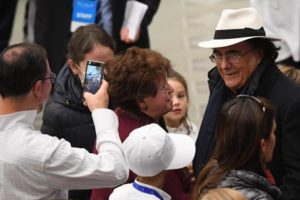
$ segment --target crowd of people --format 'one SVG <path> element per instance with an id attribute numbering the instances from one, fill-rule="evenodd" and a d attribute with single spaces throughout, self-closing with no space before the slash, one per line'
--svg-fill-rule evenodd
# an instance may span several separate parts
<path id="1" fill-rule="evenodd" d="M 48 49 L 35 42 L 24 42 L 5 47 L 8 43 L 3 43 L 3 49 L 0 54 L 0 199 L 29 199 L 122 200 L 144 199 L 149 200 L 208 200 L 212 199 L 219 200 L 297 199 L 300 194 L 300 126 L 300 81 L 299 68 L 276 63 L 280 51 L 274 43 L 281 39 L 269 36 L 265 30 L 261 16 L 255 8 L 224 9 L 216 26 L 213 40 L 199 42 L 200 47 L 213 49 L 209 58 L 215 66 L 208 73 L 208 85 L 210 93 L 205 113 L 199 128 L 188 118 L 190 98 L 189 88 L 184 76 L 174 69 L 172 62 L 158 51 L 150 49 L 149 41 L 139 46 L 140 39 L 147 35 L 145 31 L 158 7 L 158 1 L 140 1 L 148 6 L 148 10 L 142 23 L 140 33 L 135 41 L 129 41 L 121 32 L 124 27 L 118 25 L 118 39 L 103 27 L 96 23 L 80 26 L 71 34 L 67 44 L 64 63 L 54 75 L 47 53 Z M 97 92 L 93 94 L 84 90 L 86 71 L 88 61 L 99 61 L 104 63 L 104 77 Z M 43 111 L 43 122 L 40 130 L 35 130 L 33 124 L 37 113 Z M 117 2 L 111 1 L 109 6 L 116 6 Z M 43 2 L 33 1 L 36 7 Z M 120 53 L 120 44 L 126 44 Z"/>

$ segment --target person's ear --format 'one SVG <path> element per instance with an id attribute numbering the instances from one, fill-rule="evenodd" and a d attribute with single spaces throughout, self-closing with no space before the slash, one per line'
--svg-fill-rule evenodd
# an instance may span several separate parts
<path id="1" fill-rule="evenodd" d="M 141 111 L 143 111 L 147 110 L 147 106 L 145 102 L 142 100 L 137 102 L 139 107 Z"/>
<path id="2" fill-rule="evenodd" d="M 258 66 L 259 62 L 260 64 L 264 56 L 264 51 L 260 49 L 256 51 L 257 57 L 256 61 L 257 60 L 256 62 L 258 63 L 256 63 Z"/>
<path id="3" fill-rule="evenodd" d="M 73 73 L 73 74 L 78 75 L 79 74 L 79 70 L 77 65 L 72 59 L 68 59 L 67 62 L 67 63 L 69 67 Z"/>
<path id="4" fill-rule="evenodd" d="M 34 97 L 38 102 L 42 102 L 44 90 L 43 92 L 43 81 L 41 80 L 39 80 L 35 82 L 32 88 L 32 93 Z"/>

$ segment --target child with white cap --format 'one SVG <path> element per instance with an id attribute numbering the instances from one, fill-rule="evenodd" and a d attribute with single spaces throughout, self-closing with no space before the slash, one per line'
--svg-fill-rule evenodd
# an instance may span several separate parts
<path id="1" fill-rule="evenodd" d="M 168 194 L 160 189 L 163 187 L 164 179 L 167 170 L 183 168 L 192 162 L 195 152 L 195 145 L 193 139 L 187 135 L 168 133 L 157 124 L 149 124 L 133 130 L 123 144 L 124 151 L 128 161 L 130 170 L 132 170 L 137 176 L 136 180 L 132 183 L 126 184 L 116 188 L 110 196 L 108 200 L 131 200 L 135 199 L 154 200 L 160 199 L 161 200 L 170 200 L 171 198 Z"/>

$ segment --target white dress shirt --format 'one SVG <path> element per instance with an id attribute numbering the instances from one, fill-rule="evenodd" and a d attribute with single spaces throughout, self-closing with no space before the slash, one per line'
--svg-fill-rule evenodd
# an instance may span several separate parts
<path id="1" fill-rule="evenodd" d="M 107 187 L 113 187 L 126 181 L 128 176 L 128 166 L 122 149 L 122 145 L 118 133 L 118 120 L 114 112 L 107 109 L 96 109 L 92 114 L 95 126 L 97 136 L 96 147 L 99 153 L 98 155 L 90 153 L 84 149 L 78 148 L 72 148 L 69 142 L 39 132 L 33 129 L 33 123 L 37 113 L 35 110 L 25 111 L 18 112 L 6 115 L 0 115 L 0 199 L 14 200 L 41 199 L 60 199 L 67 198 L 67 189 L 85 189 Z"/>
<path id="2" fill-rule="evenodd" d="M 119 187 L 115 188 L 112 194 L 110 195 L 109 200 L 159 200 L 159 198 L 153 195 L 143 192 L 140 191 L 135 188 L 134 188 L 132 183 L 128 183 L 130 184 L 125 184 Z M 135 180 L 135 184 L 136 182 L 137 184 L 155 191 L 161 196 L 163 200 L 171 200 L 171 196 L 162 190 L 153 186 L 139 182 L 140 181 Z"/>

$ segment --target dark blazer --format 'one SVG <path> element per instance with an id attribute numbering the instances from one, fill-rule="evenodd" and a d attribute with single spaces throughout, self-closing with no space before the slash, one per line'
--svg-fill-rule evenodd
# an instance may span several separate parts
<path id="1" fill-rule="evenodd" d="M 125 50 L 130 47 L 134 46 L 138 46 L 142 48 L 150 48 L 150 43 L 148 31 L 148 27 L 150 24 L 155 14 L 158 9 L 160 2 L 160 0 L 137 0 L 147 5 L 148 5 L 148 9 L 142 21 L 140 33 L 140 37 L 138 41 L 134 43 L 129 44 L 125 43 L 120 40 L 120 32 L 123 22 L 124 18 L 125 8 L 127 0 L 112 0 L 111 2 L 113 18 L 113 38 L 116 42 L 117 48 L 117 52 L 119 52 Z"/>
<path id="2" fill-rule="evenodd" d="M 300 195 L 300 87 L 295 83 L 282 74 L 273 62 L 269 62 L 259 79 L 258 84 L 254 89 L 254 95 L 264 97 L 270 100 L 277 110 L 276 119 L 277 124 L 276 139 L 276 146 L 275 146 L 273 159 L 269 166 L 271 171 L 275 178 L 276 182 L 280 187 L 284 195 L 285 199 L 299 199 Z M 199 135 L 196 145 L 196 155 L 194 159 L 194 170 L 197 175 L 201 168 L 206 163 L 210 156 L 213 148 L 207 148 L 214 146 L 213 140 L 210 139 L 214 137 L 200 137 Z M 209 76 L 215 80 L 209 80 L 211 92 L 214 90 L 214 84 L 221 78 L 218 74 L 218 72 L 216 68 L 209 72 L 217 75 L 215 76 Z M 227 95 L 227 99 L 231 99 L 234 95 Z M 204 156 L 203 155 L 199 156 L 202 152 L 206 152 Z"/>
<path id="3" fill-rule="evenodd" d="M 13 26 L 14 19 L 16 8 L 18 1 L 16 0 L 12 0 L 8 1 L 1 1 L 0 4 L 0 52 L 9 45 L 9 41 L 10 39 Z"/>

